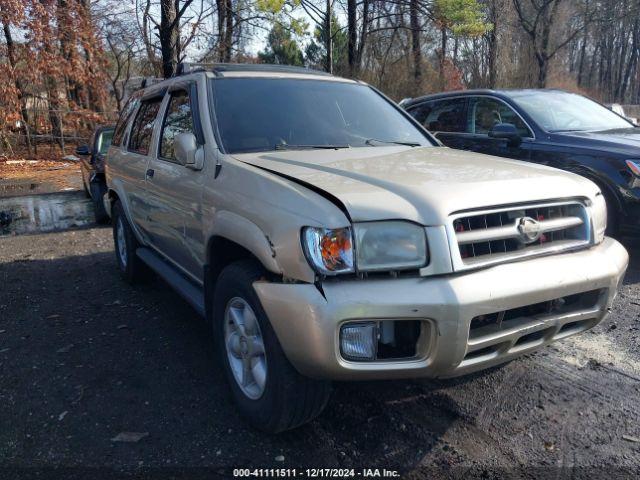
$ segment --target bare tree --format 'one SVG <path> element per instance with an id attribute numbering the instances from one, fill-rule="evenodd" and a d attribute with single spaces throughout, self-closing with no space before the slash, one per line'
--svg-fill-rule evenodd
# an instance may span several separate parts
<path id="1" fill-rule="evenodd" d="M 576 24 L 565 19 L 562 24 L 562 28 L 557 27 L 560 18 L 560 7 L 566 4 L 566 0 L 513 0 L 513 4 L 521 26 L 530 38 L 538 68 L 537 87 L 546 88 L 550 61 L 592 21 L 593 11 L 589 1 L 587 0 L 580 7 L 583 12 L 581 16 L 582 21 Z"/>

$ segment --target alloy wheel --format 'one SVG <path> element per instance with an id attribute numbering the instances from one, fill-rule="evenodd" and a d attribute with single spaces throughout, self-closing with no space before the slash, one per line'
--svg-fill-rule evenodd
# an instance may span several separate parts
<path id="1" fill-rule="evenodd" d="M 243 298 L 235 297 L 228 302 L 225 312 L 224 327 L 225 345 L 228 361 L 235 380 L 239 387 L 246 396 L 253 400 L 260 398 L 265 390 L 267 371 L 267 362 L 262 333 L 256 316 L 250 305 Z"/>

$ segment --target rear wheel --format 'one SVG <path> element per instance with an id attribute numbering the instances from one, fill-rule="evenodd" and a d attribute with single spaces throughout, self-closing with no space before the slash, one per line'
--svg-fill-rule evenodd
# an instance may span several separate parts
<path id="1" fill-rule="evenodd" d="M 106 189 L 103 184 L 96 182 L 91 182 L 89 187 L 90 189 L 92 201 L 94 208 L 94 214 L 96 223 L 101 224 L 106 223 L 109 219 L 103 201 L 103 196 L 105 192 L 106 194 Z"/>
<path id="2" fill-rule="evenodd" d="M 137 283 L 145 278 L 147 274 L 147 266 L 136 256 L 136 250 L 140 246 L 126 217 L 120 201 L 116 201 L 113 207 L 113 211 L 112 222 L 116 261 L 120 272 L 124 280 L 132 284 Z"/>
<path id="3" fill-rule="evenodd" d="M 223 270 L 216 282 L 213 310 L 214 335 L 219 359 L 222 364 L 236 404 L 241 414 L 254 428 L 273 433 L 292 429 L 310 421 L 321 413 L 329 399 L 331 388 L 330 382 L 313 380 L 303 376 L 295 370 L 286 357 L 253 288 L 253 283 L 264 276 L 264 272 L 258 263 L 253 261 L 240 261 L 230 265 Z"/>

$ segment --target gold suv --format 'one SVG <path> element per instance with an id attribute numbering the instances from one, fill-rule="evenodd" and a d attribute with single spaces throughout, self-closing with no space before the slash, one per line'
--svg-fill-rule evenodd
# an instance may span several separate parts
<path id="1" fill-rule="evenodd" d="M 116 127 L 107 160 L 105 207 L 112 218 L 117 264 L 125 279 L 135 281 L 150 267 L 181 293 L 212 326 L 220 367 L 224 369 L 239 410 L 254 426 L 274 433 L 301 425 L 319 414 L 329 399 L 331 380 L 349 380 L 455 376 L 496 365 L 598 324 L 607 313 L 627 266 L 628 254 L 618 242 L 605 236 L 606 205 L 598 186 L 582 177 L 551 168 L 445 148 L 391 100 L 364 83 L 302 69 L 255 65 L 182 66 L 181 74 L 143 89 L 128 102 Z"/>

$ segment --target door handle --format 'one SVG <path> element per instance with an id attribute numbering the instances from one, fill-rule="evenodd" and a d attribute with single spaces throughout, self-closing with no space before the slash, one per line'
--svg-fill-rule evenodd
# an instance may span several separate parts
<path id="1" fill-rule="evenodd" d="M 146 177 L 149 179 L 153 178 L 154 174 L 154 170 L 152 169 L 147 169 L 146 172 Z"/>

